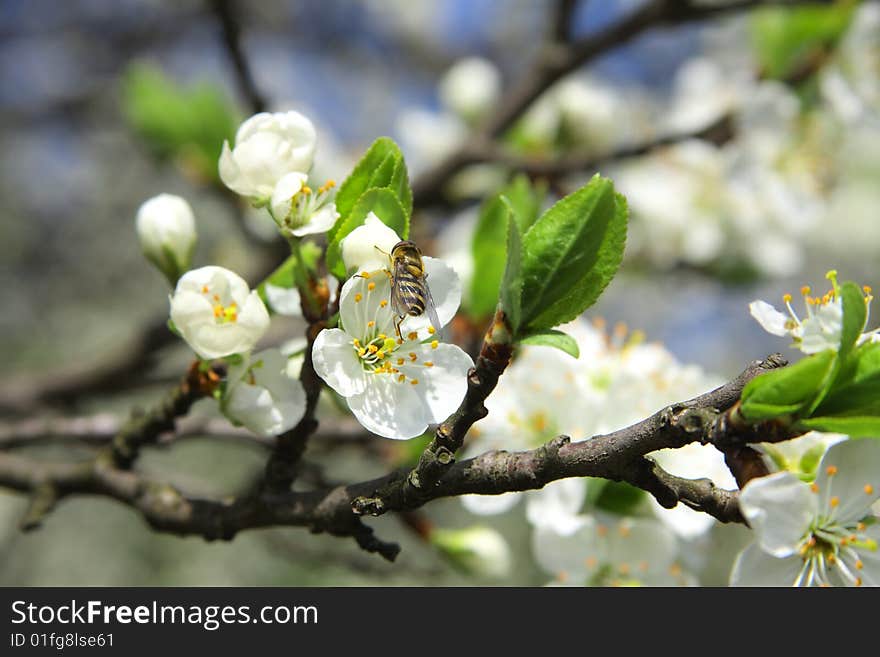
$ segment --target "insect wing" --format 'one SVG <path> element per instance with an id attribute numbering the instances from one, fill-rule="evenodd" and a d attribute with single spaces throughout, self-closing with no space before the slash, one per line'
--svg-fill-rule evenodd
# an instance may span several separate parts
<path id="1" fill-rule="evenodd" d="M 427 315 L 431 324 L 435 330 L 438 338 L 442 338 L 444 336 L 443 327 L 439 319 L 429 286 L 426 280 L 426 276 L 422 276 L 422 283 L 425 295 L 425 312 Z"/>
<path id="2" fill-rule="evenodd" d="M 405 270 L 405 264 L 401 261 L 396 261 L 392 263 L 391 288 L 391 301 L 393 312 L 399 316 L 404 316 L 408 314 L 408 305 L 402 291 L 400 283 L 403 275 L 401 270 Z"/>

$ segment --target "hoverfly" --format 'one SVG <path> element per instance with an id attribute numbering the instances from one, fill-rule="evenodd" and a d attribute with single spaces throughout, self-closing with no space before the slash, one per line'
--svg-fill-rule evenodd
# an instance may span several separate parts
<path id="1" fill-rule="evenodd" d="M 391 301 L 393 310 L 398 316 L 395 327 L 398 338 L 401 338 L 400 325 L 408 316 L 416 317 L 426 314 L 435 331 L 439 334 L 442 327 L 427 283 L 421 251 L 414 242 L 405 240 L 397 243 L 389 255 L 391 263 Z"/>

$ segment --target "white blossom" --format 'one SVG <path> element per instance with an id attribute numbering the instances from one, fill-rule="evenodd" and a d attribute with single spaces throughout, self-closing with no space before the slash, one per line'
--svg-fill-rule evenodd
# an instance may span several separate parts
<path id="1" fill-rule="evenodd" d="M 439 84 L 439 95 L 445 105 L 464 119 L 471 120 L 478 118 L 487 112 L 498 99 L 501 89 L 500 73 L 491 61 L 478 57 L 469 57 L 457 61 L 445 74 Z"/>
<path id="2" fill-rule="evenodd" d="M 458 407 L 467 389 L 466 376 L 474 361 L 456 345 L 441 343 L 433 334 L 434 330 L 426 316 L 408 317 L 400 324 L 401 337 L 396 337 L 395 326 L 398 319 L 392 308 L 390 297 L 390 277 L 386 268 L 356 274 L 344 284 L 340 298 L 340 328 L 326 329 L 317 336 L 312 353 L 315 370 L 328 385 L 345 398 L 352 412 L 365 428 L 381 436 L 397 439 L 408 439 L 422 434 L 430 424 L 442 422 Z M 440 324 L 448 323 L 457 310 L 461 295 L 460 284 L 454 271 L 440 260 L 423 257 Z"/>
<path id="3" fill-rule="evenodd" d="M 207 266 L 186 272 L 179 280 L 174 293 L 170 298 L 170 317 L 176 329 L 195 352 L 204 359 L 220 358 L 234 354 L 241 354 L 250 352 L 269 326 L 269 314 L 257 291 L 250 291 L 246 282 L 235 273 L 217 266 Z"/>
<path id="4" fill-rule="evenodd" d="M 182 273 L 189 268 L 197 236 L 193 212 L 188 202 L 179 196 L 168 194 L 160 194 L 144 202 L 139 208 L 136 218 L 136 228 L 144 255 L 174 284 Z"/>
<path id="5" fill-rule="evenodd" d="M 781 472 L 749 481 L 740 494 L 740 507 L 755 535 L 755 541 L 738 556 L 731 575 L 731 584 L 746 586 L 843 586 L 880 585 L 880 554 L 878 548 L 880 525 L 864 522 L 871 515 L 871 506 L 880 496 L 880 443 L 872 439 L 854 440 L 850 439 L 831 446 L 820 461 L 815 480 L 809 484 L 790 472 Z"/>
<path id="6" fill-rule="evenodd" d="M 224 142 L 219 164 L 219 174 L 224 184 L 236 193 L 250 198 L 256 202 L 266 202 L 271 198 L 279 181 L 288 173 L 307 173 L 312 166 L 316 145 L 316 131 L 311 121 L 303 115 L 293 111 L 274 113 L 259 113 L 246 120 L 237 131 L 234 149 Z"/>
<path id="7" fill-rule="evenodd" d="M 533 553 L 537 562 L 545 572 L 555 577 L 555 583 L 568 586 L 674 586 L 690 585 L 695 582 L 676 561 L 679 549 L 675 536 L 656 520 L 639 518 L 617 518 L 610 516 L 578 515 L 576 530 L 564 535 L 550 526 L 536 528 L 532 538 Z"/>
<path id="8" fill-rule="evenodd" d="M 280 434 L 294 427 L 304 415 L 306 406 L 305 390 L 299 380 L 290 376 L 288 372 L 288 358 L 277 349 L 271 348 L 249 356 L 229 368 L 226 390 L 221 405 L 224 414 L 233 422 L 244 426 L 256 434 L 266 437 Z"/>

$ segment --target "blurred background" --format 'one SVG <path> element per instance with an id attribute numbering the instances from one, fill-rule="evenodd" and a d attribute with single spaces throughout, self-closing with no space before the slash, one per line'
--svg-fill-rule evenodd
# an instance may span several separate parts
<path id="1" fill-rule="evenodd" d="M 645 4 L 636 0 L 562 2 L 515 0 L 269 0 L 261 2 L 126 0 L 5 0 L 0 6 L 0 274 L 3 293 L 0 405 L 0 446 L 46 457 L 85 455 L 136 406 L 148 406 L 184 372 L 189 356 L 167 333 L 167 285 L 142 257 L 133 226 L 141 202 L 161 192 L 180 194 L 194 207 L 199 233 L 195 263 L 223 265 L 257 282 L 283 258 L 272 223 L 221 187 L 215 167 L 223 140 L 232 138 L 241 120 L 259 110 L 296 109 L 318 126 L 317 177 L 341 180 L 376 136 L 390 135 L 402 146 L 416 189 L 414 230 L 425 252 L 449 256 L 466 279 L 471 237 L 481 202 L 525 169 L 550 202 L 601 171 L 627 196 L 633 216 L 624 266 L 589 317 L 626 325 L 665 345 L 676 358 L 719 378 L 732 377 L 751 360 L 785 348 L 784 341 L 764 333 L 748 314 L 748 302 L 759 297 L 774 303 L 807 283 L 824 292 L 828 268 L 866 285 L 880 283 L 880 7 L 875 3 L 842 2 L 738 12 L 646 31 L 575 70 L 547 90 L 499 139 L 504 160 L 463 167 L 420 198 L 434 166 L 456 151 L 541 55 L 563 6 L 568 37 L 577 40 L 599 32 Z M 228 544 L 154 534 L 133 511 L 105 499 L 68 499 L 32 533 L 18 531 L 26 498 L 0 489 L 0 585 L 390 585 L 543 584 L 547 579 L 529 556 L 529 531 L 520 508 L 486 520 L 506 537 L 514 565 L 502 578 L 468 571 L 423 537 L 425 522 L 456 529 L 475 521 L 456 499 L 434 502 L 417 517 L 370 520 L 384 539 L 400 541 L 404 551 L 394 565 L 360 551 L 353 542 L 291 529 L 247 531 Z M 193 493 L 217 496 L 241 490 L 262 470 L 267 448 L 230 430 L 228 440 L 207 440 L 195 435 L 146 451 L 138 466 Z M 313 438 L 307 455 L 312 482 L 367 480 L 419 452 L 379 437 L 364 441 L 327 403 L 328 439 Z M 717 527 L 711 538 L 715 556 L 701 566 L 703 584 L 724 583 L 728 566 L 714 568 L 749 538 L 742 528 Z M 82 423 L 63 440 L 48 439 L 52 421 L 74 418 Z M 303 326 L 291 320 L 272 324 L 275 343 L 294 336 Z M 483 317 L 465 300 L 465 311 L 476 326 Z"/>

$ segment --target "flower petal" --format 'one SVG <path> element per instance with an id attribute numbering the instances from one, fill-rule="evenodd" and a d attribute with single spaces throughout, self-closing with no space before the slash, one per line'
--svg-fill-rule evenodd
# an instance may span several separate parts
<path id="1" fill-rule="evenodd" d="M 395 336 L 394 323 L 395 319 L 390 298 L 390 280 L 383 270 L 378 270 L 368 278 L 357 275 L 351 277 L 344 283 L 340 297 L 340 319 L 342 327 L 351 336 L 362 340 L 383 333 L 389 336 Z"/>
<path id="2" fill-rule="evenodd" d="M 552 525 L 544 525 L 536 527 L 532 535 L 532 551 L 538 565 L 548 573 L 559 577 L 566 583 L 585 584 L 590 574 L 596 570 L 605 558 L 605 550 L 597 531 L 595 518 L 589 516 L 577 516 L 573 521 L 573 530 L 563 534 Z"/>
<path id="3" fill-rule="evenodd" d="M 401 239 L 396 232 L 384 223 L 371 211 L 367 216 L 363 225 L 355 229 L 340 242 L 343 261 L 347 270 L 368 271 L 389 267 L 389 257 L 393 248 Z"/>
<path id="4" fill-rule="evenodd" d="M 349 397 L 363 392 L 366 387 L 366 374 L 353 348 L 351 336 L 341 329 L 325 329 L 320 332 L 314 342 L 312 352 L 313 365 L 316 373 L 332 388 L 343 397 Z"/>
<path id="5" fill-rule="evenodd" d="M 615 523 L 609 521 L 607 538 L 608 546 L 608 561 L 623 571 L 624 567 L 637 577 L 649 573 L 666 573 L 677 557 L 678 545 L 675 536 L 662 523 L 649 519 L 625 518 Z"/>
<path id="6" fill-rule="evenodd" d="M 363 392 L 346 398 L 350 409 L 361 424 L 370 431 L 384 437 L 395 439 L 409 439 L 423 434 L 432 420 L 430 411 L 423 398 L 408 381 L 399 382 L 391 374 L 368 374 L 369 379 Z"/>
<path id="7" fill-rule="evenodd" d="M 768 555 L 757 543 L 753 543 L 744 549 L 735 560 L 730 579 L 730 586 L 771 587 L 791 587 L 797 579 L 803 564 L 802 560 L 797 556 L 792 556 L 780 558 Z"/>
<path id="8" fill-rule="evenodd" d="M 474 494 L 461 496 L 460 499 L 464 507 L 470 512 L 477 515 L 495 515 L 503 513 L 513 508 L 517 503 L 525 494 L 521 492 L 510 492 L 497 495 L 478 495 Z"/>
<path id="9" fill-rule="evenodd" d="M 470 356 L 456 345 L 446 344 L 437 344 L 436 348 L 428 344 L 414 343 L 405 343 L 394 354 L 405 354 L 403 364 L 398 366 L 401 373 L 405 375 L 410 382 L 419 381 L 412 386 L 430 412 L 430 422 L 440 423 L 456 410 L 467 392 L 467 373 L 474 365 Z"/>
<path id="10" fill-rule="evenodd" d="M 798 542 L 803 536 L 816 514 L 817 508 L 816 496 L 810 490 L 809 486 L 789 472 L 782 472 L 751 480 L 741 492 L 739 503 L 744 516 L 755 533 L 757 541 L 766 552 L 775 557 L 786 557 L 796 552 Z"/>
<path id="11" fill-rule="evenodd" d="M 300 236 L 323 233 L 331 229 L 340 215 L 337 211 L 334 203 L 328 203 L 313 213 L 305 225 L 290 231 L 295 236 Z"/>
<path id="12" fill-rule="evenodd" d="M 870 438 L 857 440 L 849 439 L 831 446 L 822 457 L 816 475 L 815 483 L 818 488 L 819 507 L 823 512 L 832 514 L 837 521 L 842 523 L 859 521 L 869 514 L 871 505 L 880 498 L 880 442 Z M 832 507 L 832 498 L 836 498 L 836 504 Z"/>
<path id="13" fill-rule="evenodd" d="M 526 515 L 529 522 L 533 527 L 552 527 L 555 532 L 560 535 L 569 535 L 578 530 L 582 524 L 578 518 L 586 496 L 586 480 L 582 478 L 569 478 L 553 482 L 540 489 L 529 493 L 526 503 Z"/>
<path id="14" fill-rule="evenodd" d="M 769 333 L 779 336 L 784 336 L 788 334 L 788 329 L 786 328 L 787 316 L 782 313 L 768 303 L 762 300 L 756 300 L 749 305 L 750 315 Z"/>
<path id="15" fill-rule="evenodd" d="M 291 203 L 293 196 L 300 192 L 307 179 L 307 174 L 295 171 L 286 174 L 278 181 L 273 192 L 271 200 L 271 206 L 274 217 L 277 222 L 283 222 L 291 210 Z"/>

